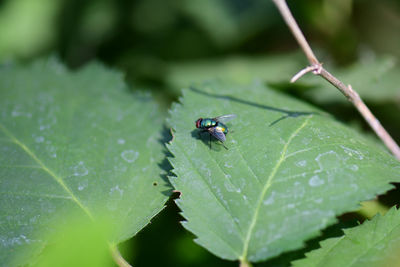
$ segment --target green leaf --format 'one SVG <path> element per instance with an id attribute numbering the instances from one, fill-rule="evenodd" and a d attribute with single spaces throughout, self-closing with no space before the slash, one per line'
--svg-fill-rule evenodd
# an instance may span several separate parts
<path id="1" fill-rule="evenodd" d="M 173 141 L 167 146 L 174 156 L 170 159 L 177 177 L 169 178 L 175 189 L 181 192 L 181 197 L 176 201 L 186 219 L 183 225 L 198 237 L 195 241 L 213 253 L 225 259 L 257 262 L 270 258 L 286 251 L 302 247 L 305 240 L 317 235 L 321 229 L 335 222 L 335 216 L 358 208 L 359 201 L 370 199 L 392 187 L 389 182 L 400 181 L 400 164 L 386 151 L 367 140 L 351 129 L 335 121 L 329 116 L 307 104 L 295 100 L 257 84 L 246 87 L 213 82 L 183 92 L 182 104 L 172 106 L 169 122 L 175 132 Z M 193 122 L 198 118 L 214 117 L 232 113 L 239 116 L 227 124 L 231 131 L 225 143 L 227 150 L 214 140 L 210 150 L 208 133 L 200 134 Z"/>
<path id="2" fill-rule="evenodd" d="M 293 266 L 305 266 L 309 267 L 314 266 L 322 266 L 326 267 L 333 266 L 378 266 L 397 266 L 400 249 L 399 241 L 400 237 L 400 211 L 393 207 L 385 216 L 377 215 L 370 221 L 365 221 L 362 225 L 352 228 L 344 230 L 345 235 L 339 238 L 332 238 L 321 242 L 321 248 L 306 254 L 307 258 L 299 260 L 293 262 Z"/>
<path id="3" fill-rule="evenodd" d="M 94 221 L 109 220 L 113 227 L 113 232 L 108 236 L 108 240 L 112 245 L 132 237 L 149 222 L 151 218 L 161 210 L 169 194 L 168 183 L 162 178 L 163 172 L 159 167 L 164 158 L 161 132 L 163 119 L 156 105 L 148 95 L 128 92 L 120 73 L 109 70 L 98 64 L 92 64 L 76 72 L 70 72 L 53 60 L 38 62 L 27 68 L 18 66 L 4 67 L 0 70 L 0 233 L 0 261 L 8 266 L 24 264 L 35 254 L 39 253 L 46 244 L 43 233 L 51 232 L 55 225 L 59 223 L 57 217 L 68 217 L 68 214 L 77 213 Z"/>

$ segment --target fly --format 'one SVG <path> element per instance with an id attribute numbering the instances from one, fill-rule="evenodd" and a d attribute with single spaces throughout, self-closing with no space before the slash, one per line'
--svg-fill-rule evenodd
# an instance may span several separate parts
<path id="1" fill-rule="evenodd" d="M 227 114 L 229 115 L 224 115 L 213 118 L 200 118 L 195 122 L 196 124 L 196 128 L 200 129 L 204 132 L 208 132 L 210 135 L 210 141 L 209 145 L 211 150 L 211 135 L 221 142 L 225 149 L 229 149 L 224 145 L 224 143 L 226 139 L 226 135 L 228 132 L 228 127 L 223 123 L 225 123 L 237 117 L 236 116 L 235 114 Z"/>

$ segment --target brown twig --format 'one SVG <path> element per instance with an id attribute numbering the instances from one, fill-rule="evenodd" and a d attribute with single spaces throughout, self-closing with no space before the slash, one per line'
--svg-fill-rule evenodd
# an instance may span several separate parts
<path id="1" fill-rule="evenodd" d="M 302 70 L 292 78 L 291 82 L 294 82 L 307 73 L 312 71 L 313 73 L 322 77 L 333 85 L 343 93 L 346 97 L 352 103 L 374 131 L 396 158 L 400 160 L 400 148 L 364 103 L 356 91 L 354 91 L 350 84 L 347 86 L 322 67 L 322 65 L 317 59 L 290 11 L 285 0 L 273 0 L 273 1 L 279 10 L 286 23 L 290 29 L 301 48 L 307 57 L 311 66 L 308 67 Z"/>

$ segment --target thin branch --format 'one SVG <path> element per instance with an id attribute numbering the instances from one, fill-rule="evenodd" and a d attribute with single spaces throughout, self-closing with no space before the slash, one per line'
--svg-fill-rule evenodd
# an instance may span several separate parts
<path id="1" fill-rule="evenodd" d="M 351 103 L 352 103 L 374 131 L 396 158 L 400 160 L 400 148 L 364 103 L 356 91 L 349 85 L 347 86 L 326 70 L 322 66 L 316 57 L 292 15 L 285 0 L 273 0 L 273 1 L 279 10 L 282 16 L 308 59 L 310 66 L 302 70 L 292 78 L 292 83 L 305 74 L 311 71 L 315 74 L 322 77 L 333 85 L 342 92 Z"/>
<path id="2" fill-rule="evenodd" d="M 314 66 L 307 66 L 307 67 L 298 72 L 290 81 L 292 83 L 296 82 L 299 79 L 304 75 L 309 72 L 313 71 L 317 71 L 318 69 Z"/>

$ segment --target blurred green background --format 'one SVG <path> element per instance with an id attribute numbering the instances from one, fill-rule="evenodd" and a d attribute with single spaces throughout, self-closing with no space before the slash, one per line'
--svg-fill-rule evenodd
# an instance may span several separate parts
<path id="1" fill-rule="evenodd" d="M 0 5 L 0 62 L 19 61 L 28 62 L 42 56 L 55 55 L 71 68 L 76 69 L 92 60 L 100 61 L 108 66 L 123 71 L 128 84 L 137 90 L 151 90 L 165 111 L 173 100 L 178 100 L 180 88 L 205 79 L 224 78 L 246 83 L 257 79 L 278 89 L 311 102 L 330 112 L 339 119 L 372 135 L 363 121 L 351 106 L 344 101 L 319 101 L 318 97 L 305 93 L 310 87 L 286 84 L 288 79 L 307 64 L 298 47 L 271 0 L 135 0 L 1 0 Z M 357 62 L 364 62 L 381 55 L 389 55 L 394 62 L 400 57 L 400 0 L 292 0 L 288 3 L 301 27 L 322 62 L 340 69 Z M 174 203 L 170 200 L 165 210 L 161 213 L 135 238 L 123 244 L 121 249 L 125 258 L 135 266 L 237 266 L 237 263 L 222 261 L 192 242 L 193 236 L 182 228 L 178 222 L 182 219 Z M 395 91 L 388 98 L 368 98 L 367 103 L 396 140 L 400 142 L 400 93 Z M 399 193 L 395 190 L 383 197 L 384 203 L 390 206 L 397 203 Z M 291 256 L 284 255 L 287 262 Z"/>

